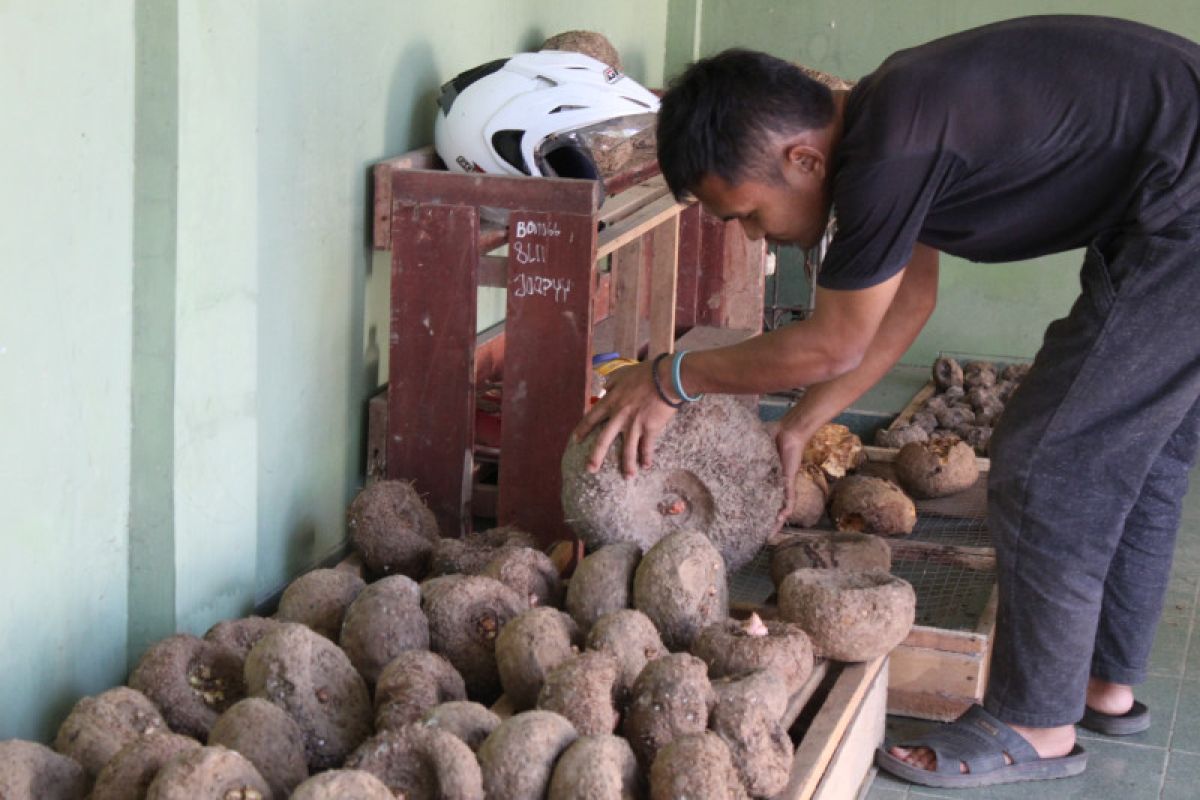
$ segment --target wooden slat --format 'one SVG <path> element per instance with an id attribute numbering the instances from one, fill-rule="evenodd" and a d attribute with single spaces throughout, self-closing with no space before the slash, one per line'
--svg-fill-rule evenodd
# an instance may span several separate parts
<path id="1" fill-rule="evenodd" d="M 919 561 L 964 567 L 968 569 L 989 571 L 995 569 L 995 556 L 994 549 L 989 547 L 972 547 L 942 544 L 913 540 L 887 539 L 894 560 Z"/>
<path id="2" fill-rule="evenodd" d="M 601 230 L 614 224 L 640 208 L 670 194 L 664 181 L 659 175 L 616 195 L 609 196 L 604 202 L 597 215 Z"/>
<path id="3" fill-rule="evenodd" d="M 650 354 L 673 352 L 675 339 L 675 303 L 678 272 L 679 215 L 675 214 L 662 222 L 653 229 L 653 257 L 650 282 Z"/>
<path id="4" fill-rule="evenodd" d="M 513 214 L 509 224 L 509 284 L 506 320 L 507 335 L 502 435 L 503 466 L 500 472 L 499 523 L 514 524 L 536 535 L 543 544 L 571 536 L 562 518 L 560 460 L 570 433 L 587 408 L 592 374 L 593 276 L 596 233 L 593 215 L 523 212 Z"/>
<path id="5" fill-rule="evenodd" d="M 859 797 L 872 768 L 876 748 L 883 742 L 886 722 L 887 687 L 889 680 L 890 664 L 885 662 L 870 683 L 853 719 L 842 736 L 835 751 L 813 796 L 813 800 L 842 800 L 846 798 Z"/>
<path id="6" fill-rule="evenodd" d="M 914 625 L 902 644 L 911 647 L 939 650 L 943 652 L 975 656 L 982 655 L 987 650 L 990 631 L 959 631 L 919 625 Z"/>
<path id="7" fill-rule="evenodd" d="M 800 800 L 813 798 L 847 731 L 857 717 L 863 702 L 875 683 L 888 659 L 884 656 L 865 663 L 846 665 L 796 749 L 787 789 L 779 797 Z M 879 742 L 870 742 L 871 750 Z M 882 739 L 882 727 L 878 732 Z"/>
<path id="8" fill-rule="evenodd" d="M 676 299 L 676 324 L 681 328 L 688 329 L 703 325 L 707 326 L 707 322 L 701 320 L 698 314 L 697 299 L 702 267 L 701 243 L 704 212 L 699 204 L 694 204 L 680 213 L 679 266 Z"/>
<path id="9" fill-rule="evenodd" d="M 392 172 L 392 199 L 406 202 L 487 207 L 525 212 L 556 212 L 591 215 L 599 205 L 599 188 L 595 181 L 586 180 L 481 174 L 464 174 L 438 170 L 409 169 Z"/>
<path id="10" fill-rule="evenodd" d="M 647 233 L 671 217 L 678 216 L 685 207 L 668 195 L 652 202 L 603 231 L 597 240 L 596 259 L 602 258 Z"/>
<path id="11" fill-rule="evenodd" d="M 478 271 L 478 284 L 483 287 L 504 288 L 508 286 L 507 274 L 508 262 L 507 258 L 499 256 L 484 255 L 480 257 Z"/>
<path id="12" fill-rule="evenodd" d="M 614 350 L 624 358 L 638 359 L 641 342 L 641 327 L 640 300 L 644 257 L 643 238 L 638 238 L 613 253 L 612 274 L 615 334 Z"/>
<path id="13" fill-rule="evenodd" d="M 476 296 L 478 220 L 474 207 L 405 204 L 397 202 L 391 215 L 395 236 L 392 259 L 389 399 L 386 468 L 389 479 L 411 479 L 437 518 L 443 535 L 458 536 L 468 530 L 475 406 L 476 303 L 460 300 Z"/>
<path id="14" fill-rule="evenodd" d="M 372 168 L 373 188 L 373 245 L 375 250 L 390 250 L 391 242 L 392 187 L 391 178 L 395 171 L 405 169 L 432 169 L 437 167 L 437 158 L 431 145 L 376 164 Z"/>

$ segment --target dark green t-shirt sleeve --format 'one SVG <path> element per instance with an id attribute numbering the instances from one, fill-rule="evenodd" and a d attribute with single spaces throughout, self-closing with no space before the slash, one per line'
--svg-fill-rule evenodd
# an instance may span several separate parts
<path id="1" fill-rule="evenodd" d="M 881 283 L 894 275 L 908 263 L 927 214 L 952 164 L 952 158 L 943 153 L 881 160 L 859 165 L 846 164 L 839 169 L 834 181 L 833 200 L 838 228 L 820 268 L 817 284 L 824 288 L 845 290 L 866 288 Z"/>

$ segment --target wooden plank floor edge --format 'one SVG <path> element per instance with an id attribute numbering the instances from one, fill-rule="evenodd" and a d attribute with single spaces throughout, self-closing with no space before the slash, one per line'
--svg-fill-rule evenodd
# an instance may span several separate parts
<path id="1" fill-rule="evenodd" d="M 869 662 L 845 665 L 840 675 L 796 750 L 788 785 L 780 797 L 801 800 L 812 798 L 828 764 L 833 757 L 844 733 L 857 714 L 862 701 L 874 682 L 887 658 L 882 656 Z"/>

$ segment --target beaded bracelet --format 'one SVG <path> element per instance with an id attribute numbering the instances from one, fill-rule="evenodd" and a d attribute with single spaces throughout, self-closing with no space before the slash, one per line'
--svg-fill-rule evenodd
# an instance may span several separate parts
<path id="1" fill-rule="evenodd" d="M 694 396 L 689 396 L 682 387 L 680 374 L 682 360 L 688 351 L 682 350 L 675 354 L 673 361 L 672 370 L 673 388 L 683 402 L 696 402 L 704 396 L 702 392 Z"/>
<path id="2" fill-rule="evenodd" d="M 652 363 L 652 375 L 655 388 L 660 398 L 669 406 L 674 409 L 681 408 L 684 404 L 684 400 L 673 401 L 666 395 L 658 374 L 658 368 L 662 361 L 671 354 L 664 352 L 656 357 Z"/>

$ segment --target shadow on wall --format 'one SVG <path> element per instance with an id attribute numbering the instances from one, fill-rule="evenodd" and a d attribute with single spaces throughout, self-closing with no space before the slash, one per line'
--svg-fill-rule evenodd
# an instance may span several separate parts
<path id="1" fill-rule="evenodd" d="M 392 156 L 432 142 L 437 92 L 442 82 L 449 77 L 440 75 L 432 50 L 427 42 L 422 41 L 409 44 L 398 56 L 388 93 L 385 135 L 385 147 Z"/>

